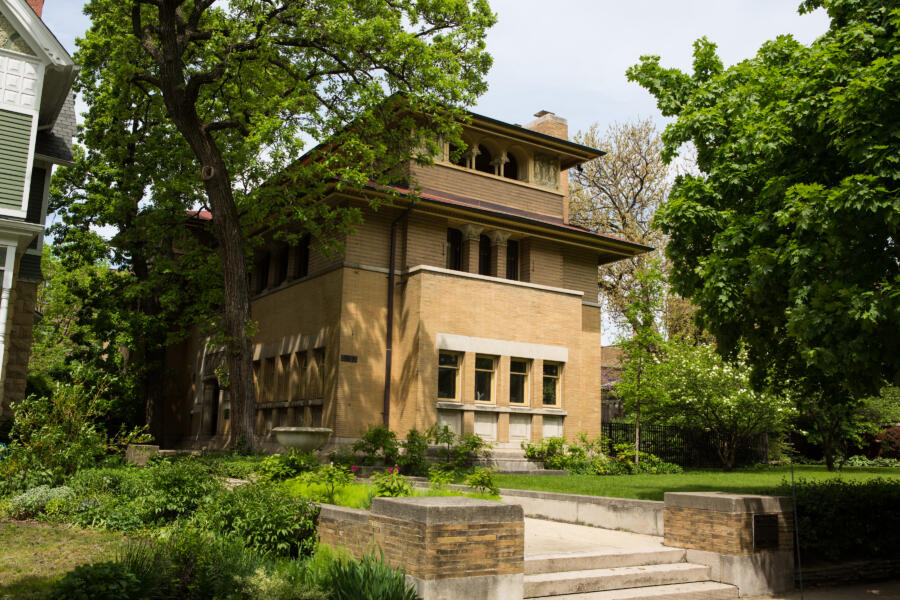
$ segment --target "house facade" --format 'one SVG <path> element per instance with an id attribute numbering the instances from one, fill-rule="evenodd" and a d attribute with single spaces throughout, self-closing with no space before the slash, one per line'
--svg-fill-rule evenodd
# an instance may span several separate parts
<path id="1" fill-rule="evenodd" d="M 257 390 L 257 433 L 266 437 L 274 426 L 321 426 L 333 429 L 333 444 L 356 440 L 368 426 L 386 423 L 402 437 L 411 429 L 424 430 L 437 422 L 459 433 L 475 433 L 501 447 L 551 436 L 601 433 L 601 312 L 598 302 L 597 266 L 649 250 L 644 246 L 587 231 L 568 222 L 568 169 L 602 156 L 602 152 L 569 141 L 566 120 L 544 110 L 523 127 L 476 115 L 463 129 L 468 151 L 461 158 L 447 145 L 432 167 L 409 165 L 418 193 L 400 189 L 401 196 L 373 211 L 368 201 L 379 189 L 334 193 L 330 201 L 361 207 L 364 223 L 343 240 L 344 253 L 327 257 L 306 243 L 291 247 L 274 241 L 256 255 L 251 284 L 253 320 L 259 324 L 253 342 Z M 161 414 L 166 445 L 184 441 L 204 445 L 229 434 L 228 392 L 220 388 L 217 373 L 223 354 L 198 335 L 169 352 L 170 404 Z"/>
<path id="2" fill-rule="evenodd" d="M 37 287 L 42 278 L 40 264 L 51 172 L 54 165 L 73 165 L 72 140 L 75 133 L 75 108 L 71 88 L 76 68 L 71 58 L 41 19 L 43 0 L 0 0 L 0 282 L 0 423 L 11 418 L 10 404 L 23 398 L 25 390 L 25 377 L 31 342 Z"/>

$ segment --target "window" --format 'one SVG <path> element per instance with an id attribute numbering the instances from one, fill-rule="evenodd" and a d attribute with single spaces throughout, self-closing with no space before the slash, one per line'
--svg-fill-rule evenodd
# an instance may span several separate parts
<path id="1" fill-rule="evenodd" d="M 527 361 L 518 359 L 511 359 L 510 364 L 510 393 L 509 400 L 510 404 L 525 404 L 527 399 L 527 381 L 528 365 Z"/>
<path id="2" fill-rule="evenodd" d="M 479 241 L 479 263 L 478 272 L 482 275 L 491 275 L 491 241 L 489 237 L 485 235 L 481 235 Z"/>
<path id="3" fill-rule="evenodd" d="M 519 280 L 519 245 L 517 241 L 513 240 L 509 240 L 507 244 L 507 251 L 506 278 L 512 280 Z"/>
<path id="4" fill-rule="evenodd" d="M 454 164 L 458 166 L 467 168 L 469 167 L 468 160 L 468 152 L 463 151 L 459 147 L 454 145 L 450 145 L 450 154 L 449 159 Z M 454 160 L 454 155 L 457 157 Z"/>
<path id="5" fill-rule="evenodd" d="M 313 393 L 312 398 L 324 398 L 325 378 L 325 348 L 314 349 L 313 356 L 316 370 L 315 379 L 313 382 Z"/>
<path id="6" fill-rule="evenodd" d="M 288 269 L 288 262 L 290 249 L 288 245 L 284 245 L 279 247 L 275 256 L 275 276 L 274 285 L 277 286 L 282 284 L 287 279 Z"/>
<path id="7" fill-rule="evenodd" d="M 457 395 L 460 355 L 452 353 L 442 352 L 439 354 L 438 377 L 438 398 L 446 400 L 458 400 Z"/>
<path id="8" fill-rule="evenodd" d="M 478 153 L 475 159 L 475 164 L 474 166 L 475 170 L 491 174 L 495 174 L 495 168 L 493 164 L 493 157 L 488 149 L 482 145 L 478 145 Z"/>
<path id="9" fill-rule="evenodd" d="M 462 234 L 461 230 L 449 228 L 447 232 L 446 255 L 446 269 L 457 270 L 462 270 Z"/>
<path id="10" fill-rule="evenodd" d="M 481 356 L 477 356 L 475 363 L 475 401 L 480 402 L 493 402 L 493 384 L 495 364 L 495 359 L 491 357 Z"/>
<path id="11" fill-rule="evenodd" d="M 309 261 L 310 255 L 309 251 L 310 243 L 309 236 L 305 235 L 300 241 L 294 250 L 295 254 L 295 262 L 293 271 L 293 277 L 298 279 L 308 276 L 309 270 Z"/>
<path id="12" fill-rule="evenodd" d="M 543 368 L 543 404 L 549 406 L 556 406 L 559 402 L 559 393 L 560 365 L 555 363 L 544 363 Z"/>
<path id="13" fill-rule="evenodd" d="M 507 153 L 508 162 L 504 165 L 503 176 L 511 179 L 518 180 L 519 178 L 519 172 L 518 163 L 514 155 Z"/>
<path id="14" fill-rule="evenodd" d="M 270 255 L 266 253 L 258 258 L 255 263 L 256 279 L 256 293 L 261 293 L 268 287 Z"/>

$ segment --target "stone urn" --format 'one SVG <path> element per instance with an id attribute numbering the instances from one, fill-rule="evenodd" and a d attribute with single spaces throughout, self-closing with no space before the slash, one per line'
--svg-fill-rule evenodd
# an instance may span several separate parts
<path id="1" fill-rule="evenodd" d="M 308 452 L 312 452 L 322 447 L 328 440 L 332 432 L 331 428 L 311 427 L 276 427 L 271 430 L 275 435 L 279 443 L 286 448 L 296 448 L 302 451 Z"/>

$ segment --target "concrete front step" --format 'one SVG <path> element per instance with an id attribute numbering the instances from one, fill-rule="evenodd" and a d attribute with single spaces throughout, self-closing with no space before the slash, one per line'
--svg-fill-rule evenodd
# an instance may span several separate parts
<path id="1" fill-rule="evenodd" d="M 539 597 L 533 600 L 731 600 L 739 598 L 738 587 L 726 584 L 706 581 L 681 584 L 675 584 L 603 591 L 555 596 L 545 596 Z"/>
<path id="2" fill-rule="evenodd" d="M 595 569 L 526 575 L 524 579 L 524 598 L 532 598 L 546 596 L 582 593 L 652 586 L 708 581 L 710 570 L 709 566 L 687 563 L 667 564 L 623 567 L 603 569 Z"/>
<path id="3" fill-rule="evenodd" d="M 646 548 L 622 549 L 577 553 L 554 554 L 525 556 L 525 575 L 599 569 L 679 563 L 683 562 L 685 558 L 685 550 L 677 548 L 653 547 Z"/>

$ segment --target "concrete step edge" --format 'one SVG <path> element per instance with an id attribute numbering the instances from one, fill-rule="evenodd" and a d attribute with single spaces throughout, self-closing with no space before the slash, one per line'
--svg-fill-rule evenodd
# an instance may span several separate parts
<path id="1" fill-rule="evenodd" d="M 709 581 L 710 567 L 689 563 L 634 566 L 525 575 L 524 580 L 525 598 L 545 596 L 555 594 L 559 595 L 632 588 Z"/>
<path id="2" fill-rule="evenodd" d="M 587 552 L 532 555 L 525 557 L 525 575 L 582 570 L 651 565 L 682 563 L 685 559 L 685 550 L 677 548 L 670 548 L 651 546 L 648 547 Z"/>
<path id="3" fill-rule="evenodd" d="M 737 587 L 727 584 L 708 581 L 698 582 L 602 591 L 584 593 L 535 597 L 531 600 L 733 600 L 739 598 L 739 592 Z"/>

